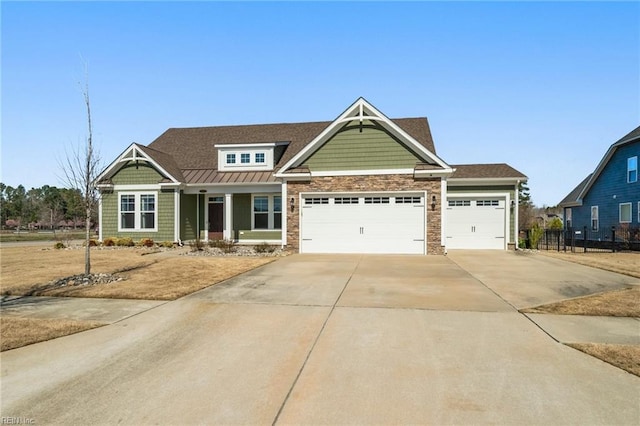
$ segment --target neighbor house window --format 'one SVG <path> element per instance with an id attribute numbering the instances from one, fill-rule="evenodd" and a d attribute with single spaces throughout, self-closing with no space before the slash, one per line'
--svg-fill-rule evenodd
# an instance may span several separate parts
<path id="1" fill-rule="evenodd" d="M 253 229 L 281 229 L 282 217 L 282 197 L 279 195 L 257 195 L 253 197 Z"/>
<path id="2" fill-rule="evenodd" d="M 250 157 L 251 157 L 249 153 L 241 153 L 240 155 L 240 159 L 242 164 L 249 164 L 250 162 Z"/>
<path id="3" fill-rule="evenodd" d="M 639 157 L 636 156 L 628 158 L 627 163 L 627 182 L 629 183 L 633 183 L 637 182 L 638 178 L 638 158 Z"/>
<path id="4" fill-rule="evenodd" d="M 157 206 L 155 193 L 122 193 L 120 197 L 119 213 L 120 217 L 119 227 L 119 231 L 157 231 L 156 222 Z"/>
<path id="5" fill-rule="evenodd" d="M 226 154 L 226 163 L 229 164 L 235 164 L 236 162 L 236 154 L 232 154 L 234 153 L 230 154 Z"/>
<path id="6" fill-rule="evenodd" d="M 565 211 L 565 221 L 566 227 L 567 229 L 571 228 L 572 224 L 572 210 L 571 208 L 567 208 Z"/>
<path id="7" fill-rule="evenodd" d="M 640 223 L 640 202 L 636 203 L 638 204 L 637 207 L 638 216 L 637 220 L 638 218 L 638 223 Z"/>
<path id="8" fill-rule="evenodd" d="M 594 231 L 598 231 L 599 227 L 599 211 L 598 206 L 592 206 L 591 209 L 591 229 Z"/>
<path id="9" fill-rule="evenodd" d="M 623 203 L 619 204 L 619 222 L 622 223 L 631 223 L 632 221 L 632 204 L 630 203 Z"/>
<path id="10" fill-rule="evenodd" d="M 255 156 L 255 163 L 261 164 L 265 163 L 265 154 L 263 153 L 256 153 Z"/>

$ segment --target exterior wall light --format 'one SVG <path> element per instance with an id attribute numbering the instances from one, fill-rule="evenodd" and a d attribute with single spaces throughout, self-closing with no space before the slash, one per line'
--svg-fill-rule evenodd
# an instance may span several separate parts
<path id="1" fill-rule="evenodd" d="M 295 199 L 296 198 L 292 197 L 290 199 L 290 206 L 291 212 L 294 212 L 295 208 Z"/>
<path id="2" fill-rule="evenodd" d="M 510 203 L 511 209 L 514 209 L 515 207 L 515 200 L 512 199 Z"/>
<path id="3" fill-rule="evenodd" d="M 437 200 L 435 195 L 434 194 L 431 198 L 431 206 L 432 210 L 434 210 L 436 205 L 436 200 Z"/>

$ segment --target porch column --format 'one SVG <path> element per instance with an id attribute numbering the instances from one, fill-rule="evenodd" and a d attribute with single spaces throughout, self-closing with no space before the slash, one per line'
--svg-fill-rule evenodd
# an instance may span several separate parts
<path id="1" fill-rule="evenodd" d="M 223 238 L 230 240 L 234 238 L 233 233 L 233 194 L 229 193 L 225 194 L 224 207 L 224 225 Z"/>

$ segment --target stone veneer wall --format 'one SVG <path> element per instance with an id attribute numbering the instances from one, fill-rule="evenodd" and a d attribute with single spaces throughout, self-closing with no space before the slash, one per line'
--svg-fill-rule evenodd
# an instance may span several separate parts
<path id="1" fill-rule="evenodd" d="M 420 179 L 414 179 L 413 175 L 376 175 L 374 176 L 347 176 L 315 177 L 309 182 L 287 182 L 287 198 L 295 198 L 295 210 L 292 212 L 287 203 L 282 205 L 287 209 L 287 247 L 296 251 L 299 251 L 299 224 L 300 193 L 327 192 L 366 192 L 389 191 L 427 191 L 426 207 L 427 215 L 426 228 L 427 254 L 443 254 L 444 250 L 441 244 L 441 206 L 442 200 L 440 178 Z M 437 196 L 437 206 L 432 210 L 430 200 L 433 195 Z"/>

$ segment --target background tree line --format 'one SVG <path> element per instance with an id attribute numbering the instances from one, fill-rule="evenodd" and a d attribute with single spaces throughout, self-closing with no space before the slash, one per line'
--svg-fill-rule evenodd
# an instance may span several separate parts
<path id="1" fill-rule="evenodd" d="M 48 229 L 53 230 L 70 227 L 74 228 L 78 227 L 83 228 L 85 215 L 84 199 L 79 189 L 58 188 L 54 186 L 45 185 L 38 188 L 32 188 L 27 191 L 22 184 L 14 188 L 0 182 L 0 223 L 3 229 Z M 97 223 L 97 214 L 92 219 L 92 223 Z"/>

